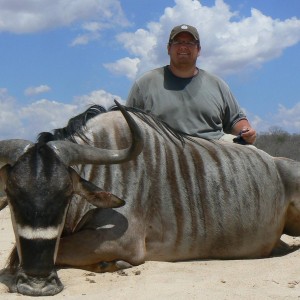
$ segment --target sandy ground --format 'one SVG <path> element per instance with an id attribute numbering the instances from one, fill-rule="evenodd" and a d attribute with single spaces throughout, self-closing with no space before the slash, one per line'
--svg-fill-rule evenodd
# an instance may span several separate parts
<path id="1" fill-rule="evenodd" d="M 284 241 L 293 247 L 293 251 L 280 256 L 257 260 L 237 260 L 223 261 L 217 260 L 170 263 L 164 262 L 147 262 L 142 265 L 117 273 L 96 274 L 76 269 L 62 269 L 57 272 L 65 288 L 61 293 L 51 298 L 59 300 L 80 299 L 96 300 L 101 299 L 152 299 L 210 299 L 231 299 L 260 299 L 300 299 L 300 249 L 300 238 L 294 238 L 283 236 Z M 0 299 L 6 300 L 38 299 L 34 297 L 29 297 L 8 292 L 8 287 L 11 278 L 4 269 L 6 260 L 14 243 L 14 238 L 8 208 L 5 208 L 0 214 Z M 49 299 L 49 297 L 40 297 L 40 299 Z"/>

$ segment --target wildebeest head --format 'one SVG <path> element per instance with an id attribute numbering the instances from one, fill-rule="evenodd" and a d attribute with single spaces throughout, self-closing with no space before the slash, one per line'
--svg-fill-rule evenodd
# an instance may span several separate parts
<path id="1" fill-rule="evenodd" d="M 94 205 L 98 207 L 117 207 L 124 205 L 124 201 L 113 195 L 103 191 L 93 184 L 80 177 L 70 166 L 74 164 L 94 163 L 99 164 L 109 164 L 127 161 L 137 156 L 142 150 L 143 142 L 140 131 L 134 121 L 126 112 L 122 111 L 126 118 L 132 133 L 133 141 L 130 148 L 121 150 L 107 150 L 99 149 L 85 145 L 79 145 L 64 141 L 55 141 L 47 143 L 36 144 L 23 140 L 10 140 L 0 141 L 0 162 L 8 163 L 0 171 L 0 176 L 2 180 L 11 212 L 19 260 L 19 266 L 16 278 L 16 291 L 25 295 L 38 296 L 54 295 L 62 290 L 63 286 L 57 275 L 54 265 L 60 237 L 70 200 L 73 194 L 79 194 Z"/>

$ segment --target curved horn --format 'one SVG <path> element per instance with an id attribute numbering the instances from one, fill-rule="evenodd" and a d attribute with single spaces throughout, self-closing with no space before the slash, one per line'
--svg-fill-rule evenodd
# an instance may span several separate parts
<path id="1" fill-rule="evenodd" d="M 130 147 L 126 149 L 118 150 L 112 150 L 102 149 L 94 147 L 87 145 L 81 145 L 73 143 L 66 141 L 52 141 L 47 143 L 56 153 L 63 162 L 68 166 L 76 164 L 111 164 L 120 163 L 128 161 L 132 159 L 140 154 L 143 148 L 143 137 L 139 127 L 134 120 L 126 110 L 115 100 L 116 105 L 118 106 L 126 120 L 130 129 L 132 136 L 132 143 Z"/>
<path id="2" fill-rule="evenodd" d="M 7 140 L 4 140 L 0 141 L 0 163 L 7 163 L 11 164 L 15 163 L 22 154 L 24 154 L 33 143 L 31 141 L 19 139 L 11 139 Z"/>

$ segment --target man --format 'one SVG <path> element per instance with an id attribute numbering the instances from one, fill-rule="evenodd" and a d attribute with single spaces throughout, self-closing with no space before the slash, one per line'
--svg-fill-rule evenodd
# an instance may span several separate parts
<path id="1" fill-rule="evenodd" d="M 175 27 L 171 31 L 167 48 L 170 59 L 170 65 L 164 66 L 148 72 L 135 82 L 130 92 L 126 105 L 142 109 L 155 115 L 176 130 L 195 136 L 207 139 L 229 139 L 225 134 L 239 135 L 248 144 L 254 144 L 256 137 L 256 132 L 251 126 L 231 92 L 226 83 L 220 79 L 197 67 L 196 62 L 201 50 L 199 34 L 196 28 L 192 26 L 183 24 Z"/>

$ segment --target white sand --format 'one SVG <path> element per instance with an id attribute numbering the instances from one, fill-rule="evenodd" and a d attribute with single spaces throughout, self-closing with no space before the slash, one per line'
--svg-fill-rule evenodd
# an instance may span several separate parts
<path id="1" fill-rule="evenodd" d="M 283 256 L 257 260 L 212 261 L 199 261 L 172 263 L 160 262 L 147 262 L 142 265 L 117 273 L 96 274 L 76 269 L 63 269 L 58 271 L 59 276 L 65 288 L 61 293 L 51 298 L 56 300 L 83 299 L 91 300 L 95 299 L 126 299 L 130 300 L 141 299 L 182 299 L 186 300 L 195 299 L 216 299 L 220 300 L 247 299 L 255 300 L 270 299 L 300 299 L 300 249 Z M 3 270 L 7 258 L 14 243 L 14 238 L 8 208 L 4 208 L 0 213 L 0 270 Z M 11 278 L 2 272 L 0 276 L 0 299 L 10 300 L 37 299 L 36 297 L 30 297 L 9 293 L 6 283 Z M 283 240 L 291 245 L 300 246 L 300 238 L 294 238 L 283 236 Z M 38 299 L 51 299 L 48 297 L 41 297 Z"/>

